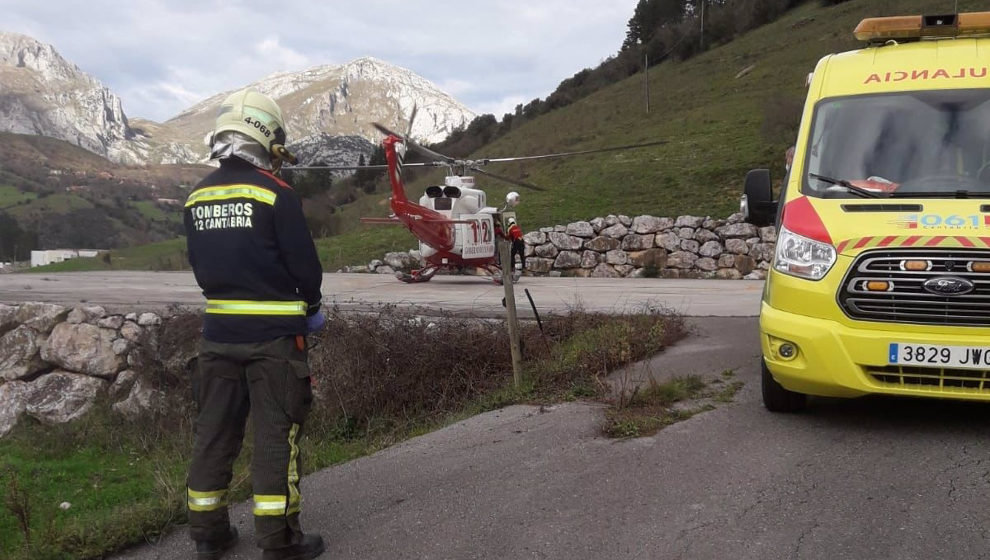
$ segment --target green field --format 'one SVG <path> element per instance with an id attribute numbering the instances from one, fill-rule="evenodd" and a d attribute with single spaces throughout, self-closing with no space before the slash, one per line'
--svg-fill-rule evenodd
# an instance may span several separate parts
<path id="1" fill-rule="evenodd" d="M 66 214 L 74 210 L 89 208 L 95 207 L 91 202 L 77 195 L 65 193 L 57 193 L 51 195 L 38 198 L 32 198 L 25 204 L 21 204 L 10 207 L 6 210 L 9 214 L 17 218 L 27 217 L 33 214 L 44 214 L 48 215 L 57 214 Z"/>
<path id="2" fill-rule="evenodd" d="M 418 240 L 402 226 L 367 226 L 363 229 L 340 235 L 316 240 L 317 249 L 325 272 L 333 272 L 345 266 L 366 264 L 373 259 L 380 259 L 388 252 L 418 249 Z"/>
<path id="3" fill-rule="evenodd" d="M 28 272 L 36 273 L 104 270 L 120 269 L 127 270 L 188 270 L 189 266 L 185 254 L 185 238 L 178 238 L 170 240 L 136 247 L 109 251 L 96 258 L 77 258 L 41 267 L 31 268 Z"/>
<path id="4" fill-rule="evenodd" d="M 182 217 L 180 209 L 176 208 L 168 210 L 164 210 L 153 201 L 147 200 L 131 202 L 131 206 L 137 210 L 142 216 L 151 221 L 172 221 L 177 222 L 181 221 Z"/>
<path id="5" fill-rule="evenodd" d="M 19 203 L 33 200 L 37 198 L 37 194 L 30 192 L 22 192 L 14 187 L 7 185 L 0 185 L 0 209 L 4 209 L 15 205 Z"/>

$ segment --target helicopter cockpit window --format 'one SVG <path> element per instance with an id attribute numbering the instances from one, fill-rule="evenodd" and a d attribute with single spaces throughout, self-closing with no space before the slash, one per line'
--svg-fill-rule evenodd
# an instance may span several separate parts
<path id="1" fill-rule="evenodd" d="M 439 186 L 428 186 L 425 193 L 427 197 L 432 198 L 437 198 L 443 196 L 443 188 Z"/>
<path id="2" fill-rule="evenodd" d="M 990 106 L 990 92 L 983 90 L 945 90 L 910 92 L 848 97 L 823 101 L 816 109 L 801 192 L 814 197 L 851 197 L 857 195 L 837 182 L 845 181 L 857 188 L 875 192 L 879 196 L 910 197 L 914 192 L 933 197 L 942 194 L 949 198 L 961 191 L 985 193 L 990 192 Z"/>
<path id="3" fill-rule="evenodd" d="M 442 197 L 433 199 L 434 205 L 434 210 L 451 210 L 452 208 L 453 199 L 449 198 Z"/>

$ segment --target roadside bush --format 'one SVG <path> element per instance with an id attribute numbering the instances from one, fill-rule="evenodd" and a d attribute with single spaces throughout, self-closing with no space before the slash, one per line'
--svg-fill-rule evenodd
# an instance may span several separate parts
<path id="1" fill-rule="evenodd" d="M 507 334 L 500 323 L 465 319 L 418 317 L 391 307 L 384 307 L 375 312 L 357 315 L 329 314 L 326 329 L 314 338 L 310 361 L 317 397 L 326 417 L 338 417 L 347 423 L 364 425 L 376 418 L 408 419 L 434 416 L 454 409 L 468 400 L 503 384 L 511 367 Z"/>
<path id="2" fill-rule="evenodd" d="M 503 321 L 446 317 L 419 317 L 392 307 L 383 307 L 373 313 L 354 315 L 330 314 L 327 327 L 317 338 L 310 360 L 323 421 L 343 423 L 349 428 L 365 432 L 372 423 L 396 424 L 433 421 L 512 384 L 512 368 L 507 329 Z M 524 399 L 564 398 L 574 386 L 597 387 L 597 379 L 619 366 L 655 353 L 685 335 L 683 320 L 663 310 L 645 309 L 640 313 L 617 316 L 577 311 L 545 318 L 542 333 L 535 322 L 522 323 L 521 342 L 526 368 L 528 389 Z M 583 392 L 581 396 L 596 396 L 598 390 Z"/>

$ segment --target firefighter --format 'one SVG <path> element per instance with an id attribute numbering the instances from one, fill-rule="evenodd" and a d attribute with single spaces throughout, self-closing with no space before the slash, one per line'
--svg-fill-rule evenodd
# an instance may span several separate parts
<path id="1" fill-rule="evenodd" d="M 216 559 L 236 543 L 239 534 L 229 521 L 227 506 L 233 463 L 240 451 L 249 410 L 253 422 L 254 451 L 251 465 L 255 535 L 264 560 L 314 559 L 325 550 L 321 536 L 300 531 L 300 434 L 313 397 L 304 335 L 318 331 L 326 321 L 321 309 L 322 269 L 296 193 L 276 175 L 283 161 L 295 162 L 284 146 L 286 139 L 281 111 L 272 99 L 252 89 L 233 93 L 221 105 L 212 135 L 208 137 L 212 159 L 219 159 L 219 168 L 206 177 L 187 197 L 184 214 L 189 261 L 207 302 L 193 391 L 198 406 L 194 450 L 186 484 L 190 527 L 199 560 Z"/>

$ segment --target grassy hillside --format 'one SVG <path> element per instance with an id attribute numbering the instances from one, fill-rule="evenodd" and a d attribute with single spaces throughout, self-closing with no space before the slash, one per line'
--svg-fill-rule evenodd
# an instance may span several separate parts
<path id="1" fill-rule="evenodd" d="M 0 223 L 6 224 L 0 235 L 0 260 L 26 260 L 29 250 L 70 247 L 113 248 L 131 246 L 173 238 L 181 232 L 181 213 L 177 207 L 159 199 L 182 199 L 185 195 L 184 186 L 194 183 L 207 174 L 211 168 L 195 165 L 155 166 L 122 166 L 61 140 L 36 136 L 0 133 Z"/>

